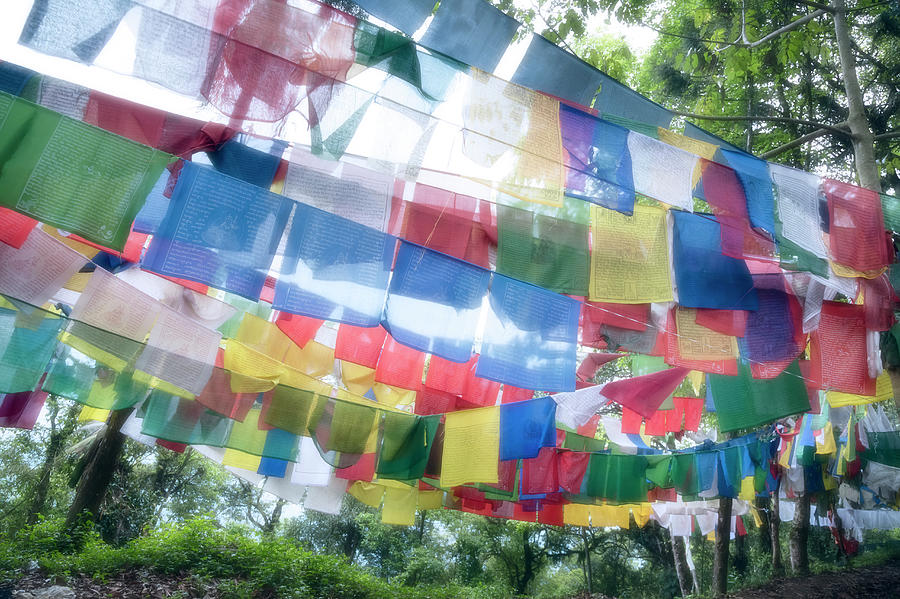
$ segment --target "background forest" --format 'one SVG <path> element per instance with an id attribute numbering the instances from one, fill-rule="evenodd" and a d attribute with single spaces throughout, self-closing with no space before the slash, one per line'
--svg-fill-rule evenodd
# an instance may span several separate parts
<path id="1" fill-rule="evenodd" d="M 135 567 L 194 579 L 201 597 L 207 580 L 216 579 L 223 597 L 277 592 L 278 596 L 503 596 L 568 597 L 587 590 L 617 597 L 673 597 L 682 594 L 675 563 L 685 564 L 684 549 L 654 522 L 625 530 L 543 526 L 438 510 L 419 513 L 414 528 L 383 525 L 376 511 L 348 497 L 339 516 L 305 512 L 267 495 L 189 449 L 181 453 L 124 439 L 110 460 L 108 487 L 95 513 L 73 524 L 70 507 L 80 478 L 98 450 L 104 425 L 79 419 L 81 406 L 51 396 L 34 431 L 0 431 L 0 577 L 15 578 L 31 570 L 62 579 L 79 574 L 104 578 Z M 900 2 L 869 0 L 850 4 L 770 0 L 652 2 L 648 0 L 547 0 L 525 3 L 503 0 L 494 3 L 537 31 L 635 89 L 736 146 L 770 160 L 894 193 L 900 188 Z M 761 583 L 791 567 L 800 574 L 847 565 L 826 527 L 783 527 L 773 535 L 766 517 L 759 524 L 746 517 L 747 536 L 737 537 L 730 550 L 729 589 Z M 694 572 L 681 574 L 695 593 L 712 594 L 713 543 L 695 533 L 688 543 Z M 870 532 L 856 565 L 883 560 L 895 553 L 900 534 Z M 616 32 L 615 22 L 642 26 L 656 37 L 648 51 L 635 53 Z M 600 369 L 597 383 L 630 373 L 628 358 Z M 605 15 L 615 15 L 599 33 L 588 28 Z M 900 367 L 900 352 L 885 352 L 889 366 Z M 813 512 L 834 498 L 812 497 Z M 676 442 L 671 436 L 657 438 L 662 449 Z M 850 57 L 840 45 L 841 31 L 849 43 Z M 715 415 L 708 415 L 703 428 L 715 428 Z M 794 553 L 808 547 L 808 563 Z"/>

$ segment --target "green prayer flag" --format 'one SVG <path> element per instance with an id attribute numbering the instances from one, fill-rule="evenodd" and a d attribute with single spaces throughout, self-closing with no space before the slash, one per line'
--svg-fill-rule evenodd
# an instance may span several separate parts
<path id="1" fill-rule="evenodd" d="M 29 306 L 21 310 L 0 307 L 0 393 L 15 393 L 33 391 L 36 387 L 48 364 L 58 343 L 57 338 L 59 332 L 66 320 L 53 313 Z"/>
<path id="2" fill-rule="evenodd" d="M 406 480 L 417 479 L 423 476 L 428 459 L 441 416 L 421 416 L 401 413 L 387 412 L 384 417 L 382 439 L 376 471 L 379 477 L 389 479 Z"/>
<path id="3" fill-rule="evenodd" d="M 881 200 L 885 229 L 896 233 L 900 233 L 900 198 L 881 193 Z"/>
<path id="4" fill-rule="evenodd" d="M 643 502 L 647 500 L 648 487 L 646 473 L 648 462 L 645 456 L 629 455 L 593 454 L 590 459 L 588 470 L 586 476 L 586 492 L 589 496 L 622 503 Z"/>
<path id="5" fill-rule="evenodd" d="M 143 434 L 173 442 L 197 445 L 207 445 L 215 447 L 224 447 L 229 436 L 231 427 L 235 421 L 207 409 L 198 402 L 171 395 L 154 389 L 142 406 L 142 430 Z"/>
<path id="6" fill-rule="evenodd" d="M 701 484 L 697 456 L 694 452 L 685 454 L 677 454 L 673 456 L 671 476 L 673 485 L 680 495 L 695 495 L 701 491 Z"/>
<path id="7" fill-rule="evenodd" d="M 738 376 L 730 376 L 711 374 L 707 377 L 718 417 L 719 430 L 725 432 L 746 428 L 750 428 L 774 421 L 782 417 L 809 411 L 810 407 L 807 391 L 798 364 L 796 360 L 777 377 L 773 379 L 753 379 L 749 364 L 738 362 Z"/>
<path id="8" fill-rule="evenodd" d="M 498 230 L 497 272 L 558 292 L 576 295 L 588 295 L 590 260 L 588 245 L 589 229 L 587 225 L 558 219 L 550 216 L 536 215 L 532 212 L 504 206 L 497 206 Z"/>
<path id="9" fill-rule="evenodd" d="M 313 391 L 297 389 L 280 385 L 273 390 L 270 405 L 263 420 L 268 424 L 296 435 L 311 436 L 309 424 L 311 412 L 319 413 L 328 399 L 318 395 Z"/>
<path id="10" fill-rule="evenodd" d="M 174 157 L 158 150 L 134 142 L 0 91 L 0 205 L 77 234 L 91 241 L 116 250 L 123 249 L 135 216 L 166 166 Z"/>

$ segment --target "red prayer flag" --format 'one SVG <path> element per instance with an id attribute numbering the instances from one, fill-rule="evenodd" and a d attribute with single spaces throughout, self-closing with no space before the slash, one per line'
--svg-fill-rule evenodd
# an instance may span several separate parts
<path id="1" fill-rule="evenodd" d="M 739 337 L 743 337 L 746 332 L 747 320 L 748 312 L 743 310 L 730 310 L 699 308 L 696 312 L 695 322 L 699 325 L 720 333 L 731 336 Z"/>
<path id="2" fill-rule="evenodd" d="M 583 381 L 587 381 L 595 376 L 600 367 L 625 355 L 620 353 L 589 353 L 579 366 L 575 375 Z"/>
<path id="3" fill-rule="evenodd" d="M 422 386 L 422 374 L 424 369 L 425 353 L 399 343 L 388 334 L 375 368 L 375 380 L 382 383 L 411 390 L 419 390 Z"/>
<path id="4" fill-rule="evenodd" d="M 811 378 L 821 382 L 821 388 L 838 390 L 843 392 L 871 396 L 875 394 L 876 380 L 868 376 L 865 314 L 865 306 L 823 301 L 819 327 L 812 333 L 810 346 Z"/>
<path id="5" fill-rule="evenodd" d="M 426 376 L 426 385 L 431 388 L 459 395 L 463 394 L 470 372 L 474 371 L 478 356 L 473 356 L 467 363 L 459 363 L 444 359 L 436 355 L 432 355 Z"/>
<path id="6" fill-rule="evenodd" d="M 672 368 L 637 377 L 610 382 L 603 386 L 602 392 L 605 397 L 640 414 L 646 418 L 651 418 L 663 402 L 678 386 L 689 372 L 689 368 L 679 367 Z"/>
<path id="7" fill-rule="evenodd" d="M 885 231 L 880 196 L 877 192 L 853 185 L 825 178 L 824 188 L 828 204 L 830 226 L 828 238 L 832 257 L 836 263 L 847 266 L 858 271 L 877 271 L 885 267 L 890 262 L 889 237 Z"/>
<path id="8" fill-rule="evenodd" d="M 557 460 L 558 481 L 560 486 L 566 491 L 573 494 L 580 494 L 583 481 L 589 462 L 591 454 L 587 452 L 560 451 L 558 455 Z"/>
<path id="9" fill-rule="evenodd" d="M 311 340 L 314 339 L 316 334 L 324 322 L 324 320 L 284 312 L 280 312 L 275 321 L 276 326 L 292 340 L 297 345 L 302 348 Z"/>
<path id="10" fill-rule="evenodd" d="M 372 368 L 376 367 L 387 333 L 383 327 L 379 326 L 369 328 L 352 326 L 348 324 L 341 324 L 338 329 L 335 348 L 335 358 Z"/>
<path id="11" fill-rule="evenodd" d="M 0 207 L 0 241 L 15 248 L 20 248 L 27 238 L 33 228 L 37 225 L 37 221 L 25 215 L 4 207 Z"/>

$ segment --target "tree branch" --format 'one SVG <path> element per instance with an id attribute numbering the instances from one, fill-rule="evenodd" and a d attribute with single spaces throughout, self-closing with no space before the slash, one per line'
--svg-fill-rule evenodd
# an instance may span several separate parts
<path id="1" fill-rule="evenodd" d="M 800 3 L 816 8 L 824 10 L 828 12 L 833 12 L 833 7 L 827 4 L 825 4 L 811 0 L 798 0 Z"/>
<path id="2" fill-rule="evenodd" d="M 831 132 L 825 128 L 821 128 L 814 131 L 764 153 L 758 156 L 763 159 L 768 159 L 800 146 L 819 137 L 820 137 Z"/>
<path id="3" fill-rule="evenodd" d="M 900 137 L 900 130 L 890 131 L 885 133 L 874 136 L 874 141 L 881 141 Z"/>
<path id="4" fill-rule="evenodd" d="M 736 116 L 714 115 L 704 115 L 671 110 L 670 113 L 680 116 L 705 120 L 733 122 L 754 121 L 765 121 L 805 125 L 825 129 L 833 133 L 848 136 L 849 134 L 847 131 L 838 127 L 817 122 L 794 118 L 773 116 L 741 115 Z"/>
<path id="5" fill-rule="evenodd" d="M 741 44 L 749 48 L 754 48 L 765 43 L 810 21 L 820 16 L 825 15 L 828 11 L 823 9 L 819 9 L 795 20 L 788 24 L 770 33 L 759 40 L 746 44 Z"/>

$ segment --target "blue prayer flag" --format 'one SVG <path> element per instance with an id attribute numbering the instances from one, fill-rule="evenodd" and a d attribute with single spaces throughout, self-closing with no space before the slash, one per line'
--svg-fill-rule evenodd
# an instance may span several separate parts
<path id="1" fill-rule="evenodd" d="M 208 158 L 216 170 L 251 184 L 268 189 L 272 183 L 281 160 L 282 154 L 287 145 L 285 141 L 275 140 L 270 143 L 269 151 L 262 151 L 233 139 L 226 142 L 216 150 L 208 153 Z"/>
<path id="2" fill-rule="evenodd" d="M 505 404 L 500 407 L 500 460 L 536 458 L 543 447 L 554 447 L 556 443 L 555 415 L 556 405 L 551 396 L 536 399 Z"/>
<path id="3" fill-rule="evenodd" d="M 146 269 L 165 275 L 197 281 L 253 300 L 258 299 L 290 213 L 292 203 L 289 199 L 207 168 L 185 161 L 166 213 L 142 263 Z"/>
<path id="4" fill-rule="evenodd" d="M 727 164 L 733 168 L 744 190 L 747 201 L 747 209 L 751 226 L 765 231 L 773 238 L 775 233 L 774 216 L 774 198 L 771 177 L 769 173 L 767 162 L 744 152 L 722 149 L 721 153 L 725 159 Z"/>
<path id="5" fill-rule="evenodd" d="M 679 304 L 685 307 L 698 308 L 756 310 L 758 306 L 758 299 L 749 270 L 745 262 L 722 254 L 721 246 L 720 225 L 712 216 L 674 211 L 673 261 Z"/>
<path id="6" fill-rule="evenodd" d="M 377 326 L 381 320 L 396 240 L 392 236 L 304 204 L 298 204 L 291 228 L 275 291 L 274 308 L 296 314 L 367 327 Z"/>
<path id="7" fill-rule="evenodd" d="M 425 47 L 435 50 L 462 62 L 488 72 L 492 72 L 499 62 L 519 26 L 519 22 L 505 14 L 484 0 L 442 0 L 436 14 L 424 34 L 420 42 Z"/>
<path id="8" fill-rule="evenodd" d="M 481 353 L 476 369 L 477 376 L 523 388 L 550 391 L 571 391 L 575 389 L 576 345 L 580 308 L 580 303 L 570 298 L 494 273 L 491 284 L 489 308 Z"/>
<path id="9" fill-rule="evenodd" d="M 384 326 L 397 341 L 420 351 L 431 353 L 455 362 L 467 362 L 471 357 L 481 305 L 490 281 L 490 271 L 435 251 L 408 243 L 401 242 L 388 295 L 385 313 Z"/>

